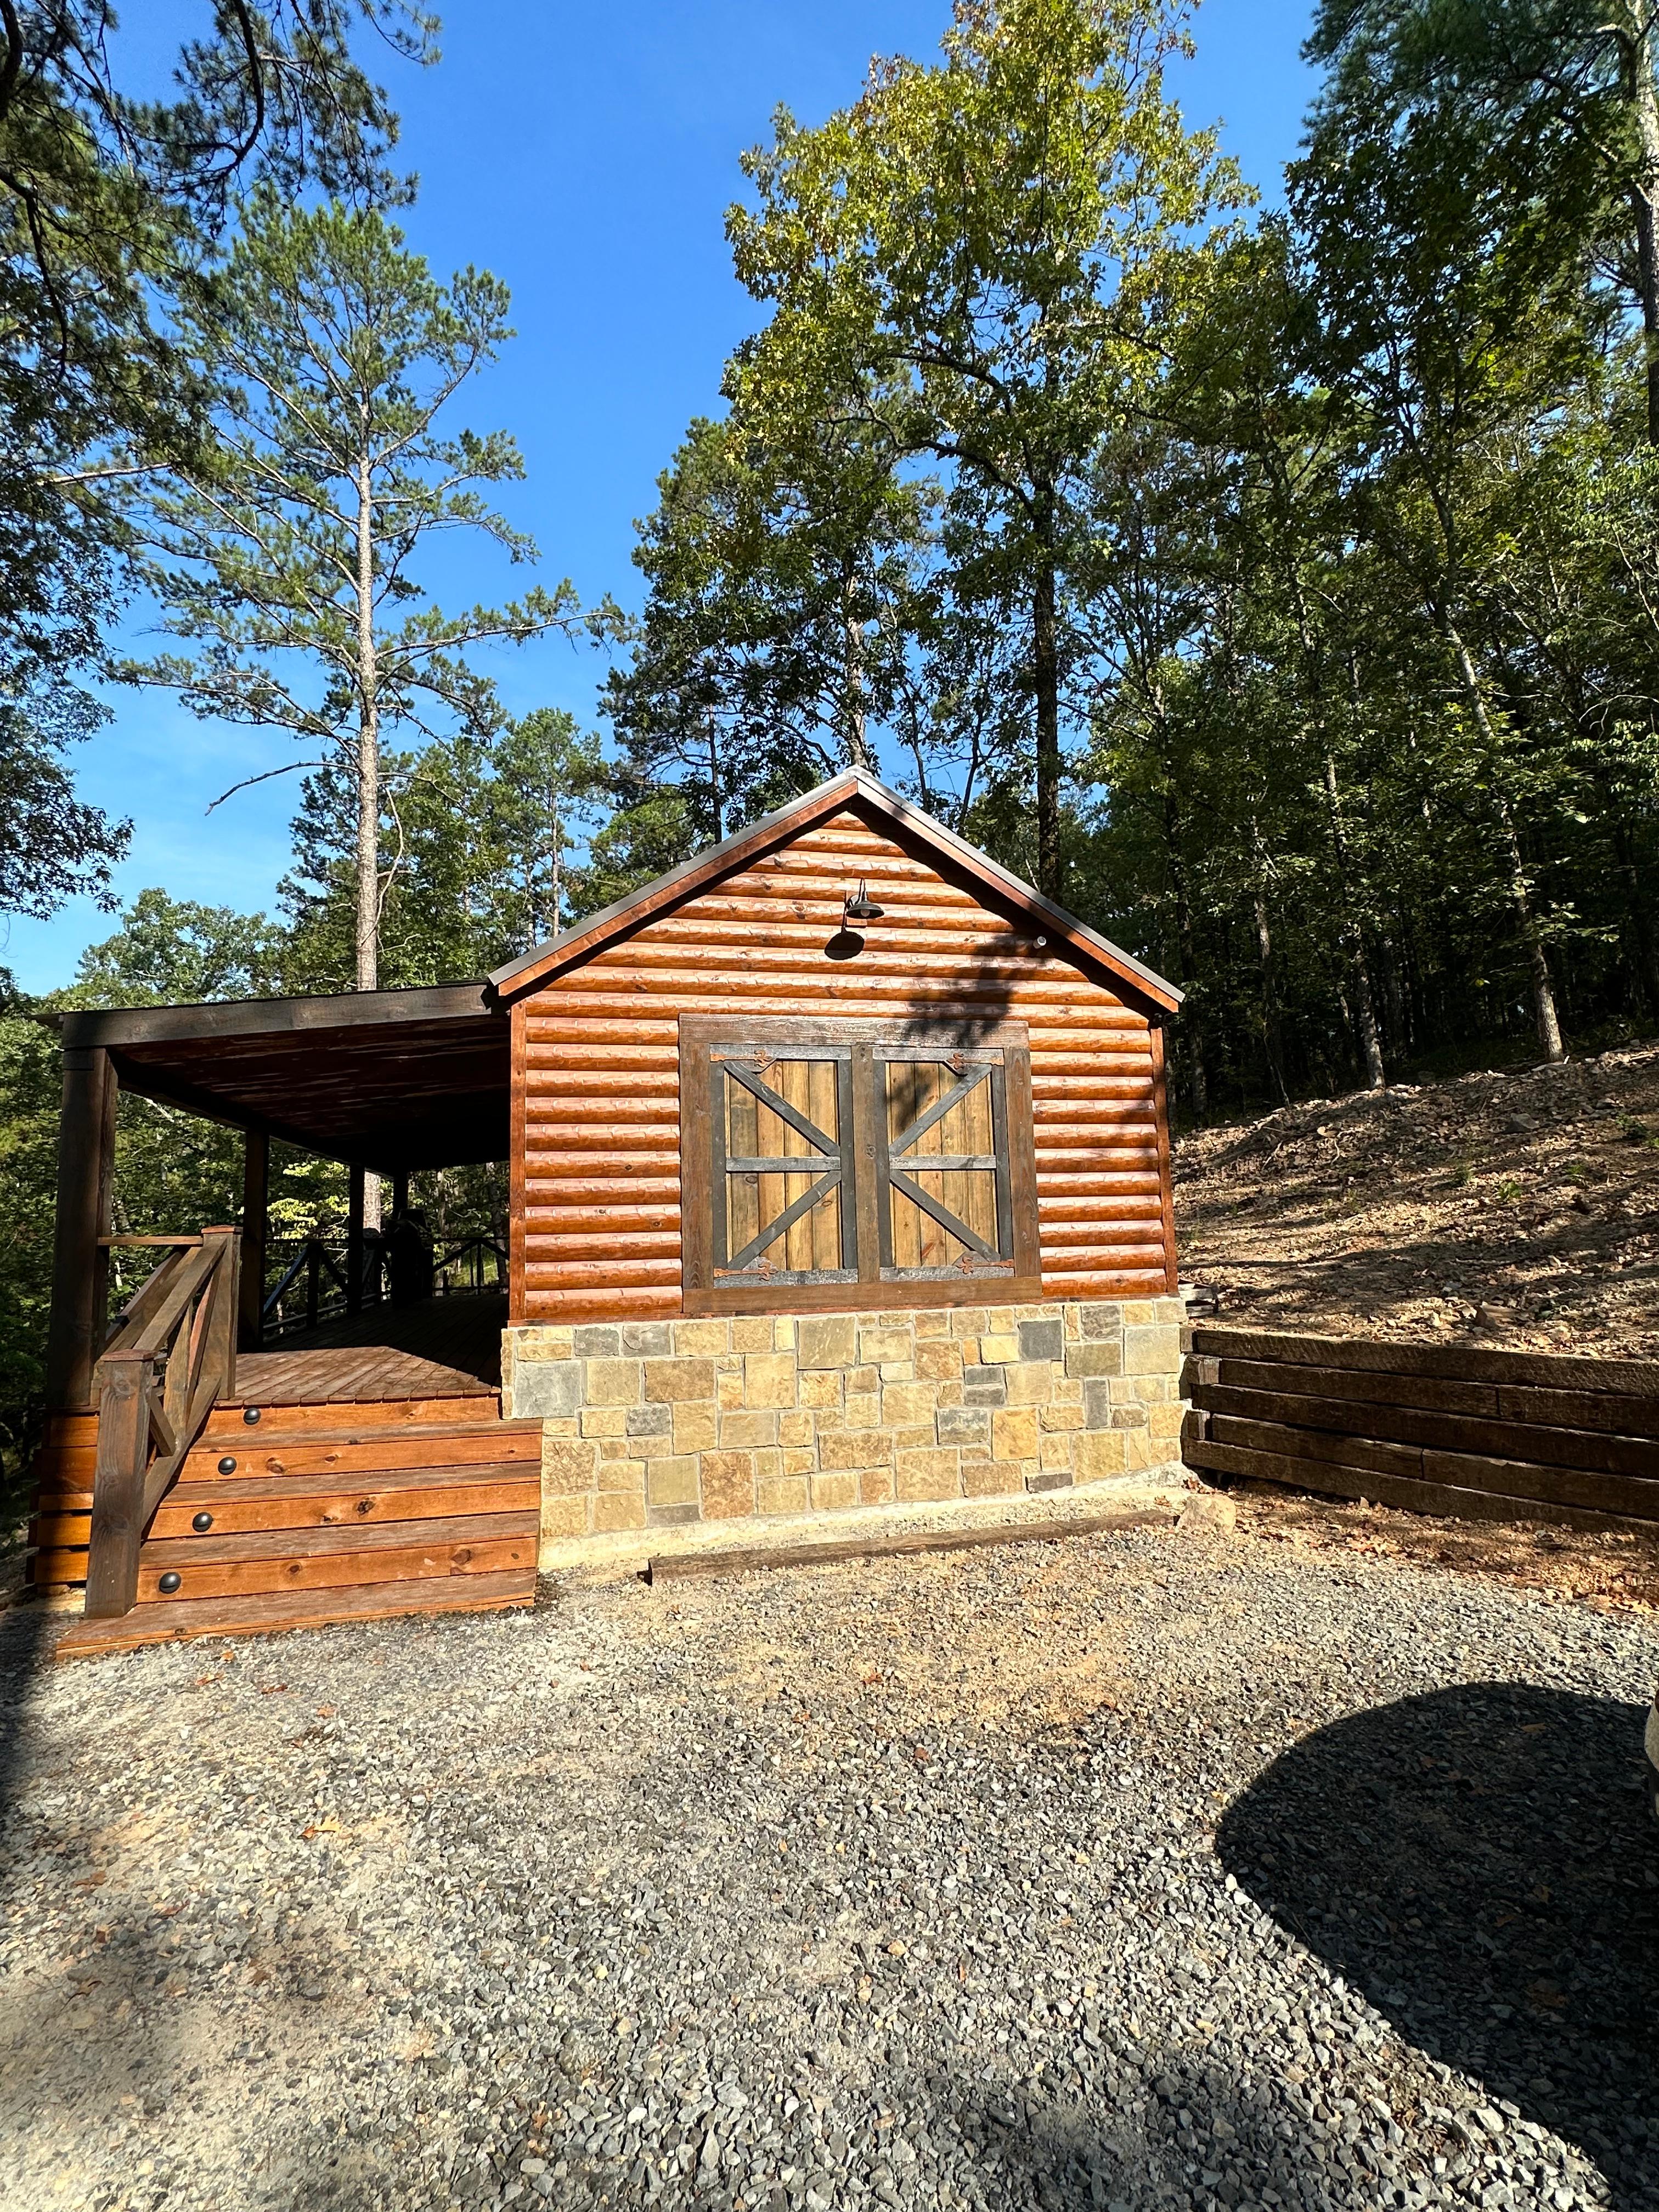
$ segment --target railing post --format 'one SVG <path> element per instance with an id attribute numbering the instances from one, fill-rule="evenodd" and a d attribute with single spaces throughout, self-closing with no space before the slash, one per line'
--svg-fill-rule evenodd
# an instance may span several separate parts
<path id="1" fill-rule="evenodd" d="M 217 1395 L 226 1398 L 234 1395 L 236 1358 L 240 1315 L 240 1281 L 241 1234 L 235 1227 L 221 1225 L 204 1229 L 203 1237 L 204 1244 L 220 1243 L 227 1248 L 208 1292 L 211 1301 L 204 1352 L 204 1370 L 218 1376 Z"/>
<path id="2" fill-rule="evenodd" d="M 313 1328 L 318 1325 L 322 1252 L 319 1240 L 313 1237 L 307 1241 L 306 1311 L 307 1328 Z"/>
<path id="3" fill-rule="evenodd" d="M 258 1351 L 263 1335 L 265 1267 L 268 1237 L 269 1138 L 264 1131 L 248 1130 L 245 1140 L 242 1242 L 240 1262 L 239 1339 L 242 1350 Z"/>
<path id="4" fill-rule="evenodd" d="M 109 1232 L 118 1085 L 106 1051 L 70 1045 L 64 1050 L 63 1102 L 59 1136 L 53 1277 L 47 1353 L 46 1401 L 52 1410 L 87 1407 L 96 1402 L 94 1370 L 101 1351 L 106 1314 L 108 1255 L 98 1240 Z"/>
<path id="5" fill-rule="evenodd" d="M 84 1611 L 87 1618 L 119 1618 L 131 1610 L 137 1600 L 139 1552 L 143 1538 L 143 1508 L 150 1431 L 149 1403 L 153 1363 L 143 1354 L 115 1352 L 108 1356 L 100 1368 L 99 1425 Z"/>
<path id="6" fill-rule="evenodd" d="M 347 1314 L 355 1316 L 361 1311 L 363 1304 L 365 1206 L 365 1171 L 361 1165 L 349 1164 L 348 1221 L 345 1273 L 346 1279 L 345 1299 Z"/>

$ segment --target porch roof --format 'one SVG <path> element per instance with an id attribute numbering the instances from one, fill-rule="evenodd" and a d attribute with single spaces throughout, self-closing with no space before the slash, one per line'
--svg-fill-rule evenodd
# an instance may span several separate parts
<path id="1" fill-rule="evenodd" d="M 228 1125 L 264 1133 L 324 1156 L 383 1173 L 505 1158 L 509 1150 L 509 1020 L 487 982 L 438 988 L 61 1013 L 57 1018 L 66 1051 L 100 1048 L 110 1053 L 122 1088 Z"/>

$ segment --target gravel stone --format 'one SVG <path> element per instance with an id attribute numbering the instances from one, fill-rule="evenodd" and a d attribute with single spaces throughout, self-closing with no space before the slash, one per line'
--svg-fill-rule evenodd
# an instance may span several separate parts
<path id="1" fill-rule="evenodd" d="M 1239 1531 L 1156 1530 L 679 1584 L 579 1586 L 535 1613 L 397 1622 L 54 1667 L 46 1617 L 27 1608 L 0 1620 L 0 2200 L 13 2212 L 360 2212 L 360 2208 L 682 2206 L 705 2212 L 837 2212 L 866 2205 L 1117 2212 L 1659 2212 L 1659 1848 L 1641 1793 L 1641 1712 L 1659 1670 L 1652 1615 L 1558 1602 L 1392 1559 L 1300 1556 Z"/>

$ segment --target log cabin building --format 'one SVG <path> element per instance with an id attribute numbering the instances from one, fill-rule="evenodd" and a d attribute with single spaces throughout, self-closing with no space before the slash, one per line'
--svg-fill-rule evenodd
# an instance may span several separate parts
<path id="1" fill-rule="evenodd" d="M 1158 1474 L 1180 1458 L 1180 1347 L 1162 1026 L 1181 1003 L 1176 989 L 869 776 L 840 775 L 476 985 L 63 1016 L 64 1106 L 49 1372 L 52 1407 L 34 1528 L 36 1580 L 87 1591 L 64 1652 L 399 1612 L 525 1603 L 540 1566 L 805 1528 L 846 1512 L 947 1515 L 973 1501 Z M 511 1168 L 506 1293 L 366 1310 L 274 1344 L 263 1340 L 265 1160 L 275 1138 L 349 1164 L 359 1253 L 363 1177 L 505 1158 Z M 233 1124 L 247 1136 L 242 1222 L 180 1236 L 112 1327 L 105 1318 L 116 1103 L 121 1087 Z"/>

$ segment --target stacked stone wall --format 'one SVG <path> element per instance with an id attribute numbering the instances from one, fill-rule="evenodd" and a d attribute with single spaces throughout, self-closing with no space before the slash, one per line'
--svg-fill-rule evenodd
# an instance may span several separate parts
<path id="1" fill-rule="evenodd" d="M 988 1498 L 1153 1475 L 1179 1460 L 1182 1419 L 1179 1299 L 526 1327 L 505 1332 L 504 1411 L 544 1421 L 542 1532 L 544 1543 L 685 1526 Z"/>

